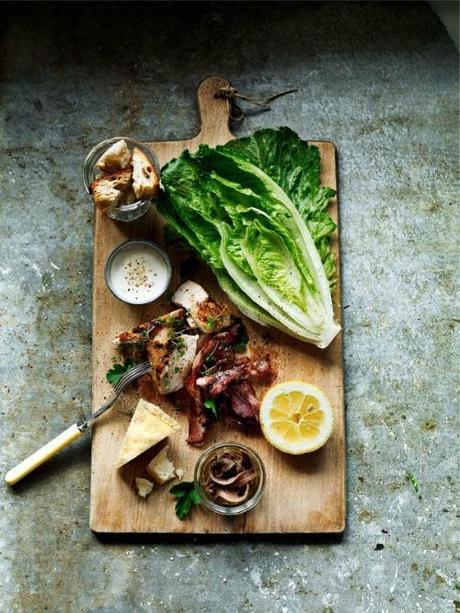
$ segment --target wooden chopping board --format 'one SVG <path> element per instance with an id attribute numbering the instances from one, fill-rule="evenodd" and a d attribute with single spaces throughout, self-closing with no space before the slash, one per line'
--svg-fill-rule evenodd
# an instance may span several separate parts
<path id="1" fill-rule="evenodd" d="M 133 410 L 138 400 L 138 391 L 134 389 L 94 425 L 92 442 L 91 511 L 90 528 L 99 533 L 341 533 L 345 526 L 345 460 L 342 349 L 342 334 L 338 336 L 327 350 L 320 350 L 273 330 L 268 330 L 243 317 L 253 348 L 270 354 L 277 363 L 277 380 L 300 379 L 314 384 L 323 389 L 330 399 L 335 410 L 335 427 L 333 435 L 325 447 L 314 453 L 299 457 L 285 455 L 270 446 L 261 435 L 246 435 L 236 425 L 218 424 L 208 432 L 202 449 L 192 447 L 185 442 L 187 431 L 187 416 L 178 412 L 165 396 L 156 398 L 163 408 L 181 422 L 183 429 L 171 438 L 170 447 L 175 465 L 185 470 L 184 480 L 192 480 L 194 464 L 202 451 L 214 442 L 231 441 L 247 443 L 260 454 L 267 470 L 267 479 L 265 495 L 255 509 L 245 515 L 234 518 L 225 518 L 201 508 L 195 510 L 190 518 L 180 522 L 174 514 L 174 500 L 168 492 L 169 486 L 159 487 L 144 501 L 134 491 L 135 476 L 145 476 L 145 467 L 155 451 L 150 450 L 119 471 L 114 468 L 119 448 L 129 422 L 129 412 Z M 103 273 L 105 261 L 114 247 L 127 239 L 146 238 L 163 244 L 161 221 L 154 210 L 134 223 L 112 222 L 96 212 L 94 240 L 93 319 L 93 411 L 97 409 L 111 391 L 105 374 L 111 365 L 114 349 L 111 342 L 115 334 L 172 309 L 167 300 L 148 307 L 129 306 L 117 300 L 106 287 Z M 224 78 L 212 77 L 202 82 L 196 92 L 201 120 L 201 131 L 196 137 L 185 141 L 148 142 L 162 165 L 188 148 L 195 150 L 201 142 L 214 146 L 234 138 L 228 127 L 228 101 L 214 98 L 215 91 L 229 84 Z M 336 188 L 336 157 L 334 143 L 314 141 L 321 154 L 321 180 L 324 185 Z M 193 277 L 218 301 L 228 302 L 206 265 L 199 265 Z M 179 285 L 179 262 L 182 256 L 169 251 L 174 267 L 172 290 Z M 336 319 L 341 322 L 340 278 L 334 296 Z M 333 200 L 330 211 L 336 222 L 338 217 L 337 200 Z M 337 232 L 334 241 L 334 250 L 339 257 L 338 236 Z"/>

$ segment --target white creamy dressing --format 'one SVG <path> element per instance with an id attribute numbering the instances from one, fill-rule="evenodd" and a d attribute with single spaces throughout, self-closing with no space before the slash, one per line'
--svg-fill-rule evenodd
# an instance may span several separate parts
<path id="1" fill-rule="evenodd" d="M 113 292 L 122 300 L 134 304 L 145 304 L 153 301 L 166 291 L 169 281 L 169 274 L 168 267 L 162 254 L 147 245 L 136 244 L 121 250 L 114 258 L 111 264 L 109 274 Z"/>

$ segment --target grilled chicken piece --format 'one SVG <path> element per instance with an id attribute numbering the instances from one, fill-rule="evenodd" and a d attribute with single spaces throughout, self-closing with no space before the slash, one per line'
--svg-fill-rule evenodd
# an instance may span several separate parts
<path id="1" fill-rule="evenodd" d="M 134 344 L 144 342 L 155 335 L 157 331 L 165 327 L 169 328 L 170 330 L 179 329 L 181 322 L 185 322 L 185 310 L 181 308 L 134 327 L 131 331 L 122 332 L 116 336 L 113 342 L 116 345 Z"/>
<path id="2" fill-rule="evenodd" d="M 177 304 L 190 311 L 200 303 L 209 299 L 209 294 L 198 284 L 192 281 L 186 281 L 179 287 L 173 295 L 171 301 L 175 304 Z"/>
<path id="3" fill-rule="evenodd" d="M 181 306 L 187 310 L 189 315 L 188 322 L 191 327 L 197 328 L 202 332 L 206 334 L 219 331 L 229 327 L 232 322 L 231 316 L 228 306 L 214 302 L 200 285 L 192 281 L 187 281 L 178 288 L 172 298 L 172 302 Z"/>
<path id="4" fill-rule="evenodd" d="M 229 327 L 232 323 L 231 316 L 229 309 L 226 305 L 219 304 L 210 299 L 199 304 L 193 312 L 191 312 L 191 318 L 198 329 L 205 333 L 219 332 Z"/>
<path id="5" fill-rule="evenodd" d="M 197 349 L 198 335 L 184 334 L 179 333 L 186 325 L 185 319 L 186 311 L 181 308 L 162 316 L 134 327 L 131 331 L 120 333 L 114 340 L 115 344 L 124 346 L 125 352 L 134 357 L 133 350 L 138 356 L 139 350 L 143 355 L 141 359 L 148 358 L 152 365 L 152 378 L 160 393 L 167 394 L 181 389 L 193 363 Z"/>
<path id="6" fill-rule="evenodd" d="M 196 354 L 198 338 L 198 335 L 180 335 L 172 339 L 169 337 L 167 328 L 163 328 L 153 339 L 148 341 L 147 346 L 147 351 L 149 359 L 152 365 L 152 379 L 156 384 L 160 393 L 167 394 L 180 390 L 184 386 L 184 381 L 189 372 Z"/>

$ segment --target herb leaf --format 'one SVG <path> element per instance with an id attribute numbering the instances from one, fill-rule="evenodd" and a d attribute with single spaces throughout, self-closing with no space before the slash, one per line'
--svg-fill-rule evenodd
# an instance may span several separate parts
<path id="1" fill-rule="evenodd" d="M 211 366 L 216 362 L 216 358 L 211 354 L 207 356 L 206 357 L 204 361 L 205 361 L 206 366 Z"/>
<path id="2" fill-rule="evenodd" d="M 247 347 L 247 341 L 241 341 L 233 345 L 233 350 L 237 353 L 242 353 L 246 351 Z"/>
<path id="3" fill-rule="evenodd" d="M 176 502 L 175 509 L 176 515 L 182 522 L 186 518 L 189 513 L 191 509 L 192 503 L 191 499 L 189 495 L 185 495 Z"/>
<path id="4" fill-rule="evenodd" d="M 417 492 L 419 491 L 419 483 L 416 477 L 413 473 L 406 472 L 406 476 L 405 474 L 406 480 L 407 482 L 411 483 L 416 493 Z"/>
<path id="5" fill-rule="evenodd" d="M 200 496 L 193 482 L 182 482 L 172 487 L 169 491 L 170 494 L 177 498 L 175 509 L 176 515 L 181 521 L 185 519 L 190 512 L 193 505 L 198 506 L 201 502 Z"/>
<path id="6" fill-rule="evenodd" d="M 217 325 L 222 322 L 222 315 L 218 314 L 214 315 L 207 316 L 206 323 L 210 330 L 216 330 Z"/>
<path id="7" fill-rule="evenodd" d="M 135 365 L 132 359 L 127 359 L 123 364 L 115 362 L 110 370 L 106 374 L 107 381 L 112 385 L 117 385 L 123 374 L 124 374 L 129 370 Z"/>
<path id="8" fill-rule="evenodd" d="M 177 484 L 170 488 L 169 493 L 175 497 L 180 498 L 189 493 L 193 486 L 193 483 L 189 482 L 181 482 Z"/>
<path id="9" fill-rule="evenodd" d="M 201 499 L 199 494 L 197 490 L 195 488 L 190 492 L 189 497 L 189 498 L 191 501 L 195 506 L 199 506 L 201 503 Z"/>
<path id="10" fill-rule="evenodd" d="M 234 351 L 238 353 L 242 353 L 246 351 L 248 342 L 249 342 L 249 338 L 245 329 L 243 327 L 243 329 L 240 336 L 239 341 L 232 346 Z"/>
<path id="11" fill-rule="evenodd" d="M 205 408 L 211 414 L 213 418 L 217 420 L 219 417 L 219 413 L 215 398 L 207 398 L 204 402 L 203 404 Z"/>

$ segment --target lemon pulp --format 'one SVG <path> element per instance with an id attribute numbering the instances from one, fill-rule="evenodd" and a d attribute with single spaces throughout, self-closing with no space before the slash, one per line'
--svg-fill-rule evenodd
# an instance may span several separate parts
<path id="1" fill-rule="evenodd" d="M 322 391 L 312 385 L 299 381 L 288 381 L 272 387 L 267 393 L 262 403 L 261 410 L 261 424 L 264 435 L 271 444 L 286 453 L 297 454 L 305 453 L 316 450 L 324 444 L 331 435 L 333 423 L 332 408 L 329 401 Z"/>

